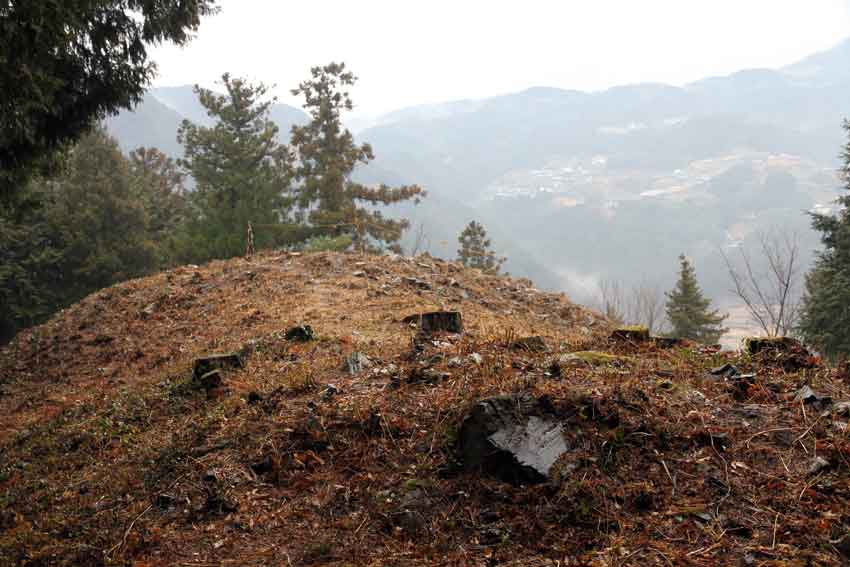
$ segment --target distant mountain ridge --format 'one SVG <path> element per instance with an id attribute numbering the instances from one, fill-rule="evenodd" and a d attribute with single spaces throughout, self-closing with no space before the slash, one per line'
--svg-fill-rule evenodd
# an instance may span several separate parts
<path id="1" fill-rule="evenodd" d="M 123 111 L 116 116 L 107 119 L 107 128 L 118 140 L 123 150 L 128 151 L 141 146 L 154 146 L 174 157 L 182 157 L 182 149 L 177 142 L 177 131 L 182 121 L 187 119 L 195 123 L 210 126 L 213 122 L 199 101 L 191 85 L 171 87 L 158 87 L 150 90 L 139 105 L 131 111 Z M 282 137 L 288 140 L 288 134 L 292 125 L 307 123 L 308 115 L 302 110 L 287 104 L 275 103 L 270 107 L 270 118 L 279 126 Z"/>
<path id="2" fill-rule="evenodd" d="M 542 285 L 585 293 L 590 283 L 606 276 L 625 280 L 655 277 L 666 284 L 679 253 L 687 252 L 706 273 L 706 291 L 720 296 L 729 290 L 716 248 L 746 241 L 759 229 L 784 224 L 802 232 L 807 240 L 807 258 L 818 244 L 809 230 L 805 209 L 829 207 L 839 183 L 835 175 L 839 150 L 845 139 L 840 123 L 850 112 L 850 39 L 781 69 L 748 69 L 720 77 L 710 77 L 679 87 L 654 83 L 619 86 L 593 93 L 543 86 L 483 99 L 454 101 L 403 108 L 375 118 L 372 126 L 357 132 L 357 138 L 373 145 L 377 159 L 357 174 L 363 182 L 418 183 L 430 192 L 422 207 L 391 209 L 428 228 L 431 253 L 453 257 L 457 234 L 473 218 L 485 223 L 499 252 L 508 256 L 507 270 L 531 277 Z M 208 120 L 189 87 L 155 88 L 134 113 L 122 113 L 108 125 L 126 150 L 141 141 L 174 154 L 177 119 Z M 277 104 L 271 113 L 283 132 L 308 118 L 300 109 Z M 791 189 L 774 190 L 778 173 L 790 176 Z M 595 247 L 606 250 L 607 258 L 597 258 L 589 251 Z M 724 175 L 735 169 L 753 174 Z"/>
<path id="3" fill-rule="evenodd" d="M 798 62 L 781 69 L 787 75 L 814 84 L 827 85 L 850 81 L 850 37 L 831 49 L 811 55 Z"/>

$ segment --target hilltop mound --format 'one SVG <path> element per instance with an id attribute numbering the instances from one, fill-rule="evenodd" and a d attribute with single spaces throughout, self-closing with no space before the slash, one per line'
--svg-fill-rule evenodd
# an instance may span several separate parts
<path id="1" fill-rule="evenodd" d="M 540 292 L 527 281 L 486 275 L 427 257 L 265 254 L 252 258 L 184 268 L 102 290 L 15 339 L 0 358 L 0 565 L 613 565 L 841 565 L 850 557 L 848 403 L 847 377 L 795 352 L 793 358 L 760 343 L 756 355 L 733 355 L 649 337 L 635 329 L 613 332 L 607 321 L 558 295 Z M 444 316 L 445 330 L 431 330 L 419 314 L 436 311 L 461 314 Z M 538 454 L 540 439 L 550 453 Z"/>

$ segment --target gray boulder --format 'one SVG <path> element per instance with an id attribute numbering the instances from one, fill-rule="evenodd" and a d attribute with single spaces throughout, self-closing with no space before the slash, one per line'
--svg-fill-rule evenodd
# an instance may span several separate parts
<path id="1" fill-rule="evenodd" d="M 514 485 L 543 483 L 549 480 L 550 471 L 560 456 L 568 450 L 564 440 L 562 426 L 556 419 L 547 415 L 539 402 L 528 395 L 516 396 L 502 396 L 484 399 L 475 404 L 462 423 L 458 439 L 457 454 L 467 471 L 479 470 Z"/>

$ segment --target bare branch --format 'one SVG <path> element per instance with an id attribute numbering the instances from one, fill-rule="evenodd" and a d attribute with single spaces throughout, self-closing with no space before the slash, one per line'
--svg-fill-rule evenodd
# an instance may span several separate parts
<path id="1" fill-rule="evenodd" d="M 732 290 L 745 305 L 753 321 L 758 324 L 767 336 L 784 336 L 792 333 L 798 319 L 800 302 L 799 245 L 799 237 L 796 232 L 785 230 L 772 230 L 757 233 L 759 247 L 758 251 L 759 265 L 764 265 L 764 269 L 758 270 L 756 263 L 744 247 L 740 248 L 740 267 L 722 250 L 720 251 L 733 285 Z"/>
<path id="2" fill-rule="evenodd" d="M 424 222 L 420 220 L 417 224 L 414 235 L 414 241 L 409 256 L 414 257 L 426 251 L 430 248 L 430 237 L 427 232 Z"/>

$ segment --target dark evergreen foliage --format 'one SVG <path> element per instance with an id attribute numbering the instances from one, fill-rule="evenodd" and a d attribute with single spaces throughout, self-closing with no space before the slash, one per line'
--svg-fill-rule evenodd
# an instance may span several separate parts
<path id="1" fill-rule="evenodd" d="M 828 357 L 833 358 L 850 355 L 850 121 L 844 121 L 844 128 L 848 135 L 848 141 L 843 148 L 841 174 L 846 193 L 838 199 L 841 209 L 837 216 L 812 213 L 812 226 L 820 232 L 824 248 L 817 257 L 814 267 L 807 277 L 799 332 L 809 344 Z"/>
<path id="2" fill-rule="evenodd" d="M 20 328 L 40 322 L 51 313 L 80 299 L 93 291 L 127 279 L 147 274 L 170 263 L 167 232 L 177 225 L 165 208 L 174 205 L 176 211 L 182 210 L 178 193 L 171 184 L 176 179 L 168 173 L 168 163 L 147 169 L 123 156 L 114 140 L 98 127 L 87 134 L 69 151 L 60 175 L 50 178 L 36 178 L 14 196 L 14 203 L 5 202 L 0 208 L 0 340 L 4 343 Z M 156 152 L 145 151 L 146 156 L 155 163 Z"/>
<path id="3" fill-rule="evenodd" d="M 290 217 L 291 206 L 292 157 L 288 148 L 277 142 L 278 128 L 269 118 L 269 108 L 273 100 L 265 100 L 268 88 L 261 84 L 252 85 L 241 79 L 225 74 L 222 79 L 227 94 L 221 95 L 197 86 L 195 90 L 209 115 L 218 121 L 211 127 L 204 127 L 184 119 L 177 136 L 185 149 L 185 158 L 179 162 L 197 183 L 191 198 L 194 214 L 188 223 L 185 238 L 181 245 L 183 260 L 197 263 L 216 258 L 228 258 L 243 254 L 246 249 L 248 224 L 252 223 L 257 249 L 286 244 L 304 237 L 303 230 L 292 223 Z"/>
<path id="4" fill-rule="evenodd" d="M 695 271 L 690 262 L 685 256 L 681 254 L 679 277 L 674 289 L 666 293 L 667 300 L 666 307 L 666 313 L 672 327 L 671 336 L 678 338 L 684 338 L 707 344 L 715 344 L 727 330 L 721 326 L 727 316 L 721 314 L 716 310 L 709 310 L 711 301 L 704 297 L 697 281 Z"/>
<path id="5" fill-rule="evenodd" d="M 491 250 L 491 242 L 483 225 L 473 220 L 465 228 L 458 237 L 460 245 L 458 252 L 458 260 L 465 266 L 480 269 L 486 273 L 495 274 L 499 272 L 501 266 L 507 259 L 496 256 L 495 252 Z"/>
<path id="6" fill-rule="evenodd" d="M 292 91 L 295 96 L 303 96 L 311 121 L 306 125 L 292 127 L 292 144 L 299 161 L 296 170 L 298 205 L 308 212 L 307 221 L 318 230 L 319 234 L 334 237 L 346 234 L 351 235 L 355 249 L 364 251 L 387 244 L 395 249 L 403 233 L 409 226 L 409 220 L 386 218 L 377 207 L 412 200 L 417 203 L 426 193 L 418 186 L 412 185 L 395 188 L 384 185 L 373 187 L 351 181 L 351 176 L 356 166 L 368 164 L 374 157 L 370 144 L 357 145 L 350 131 L 342 127 L 341 113 L 353 109 L 353 104 L 346 89 L 355 83 L 356 79 L 341 62 L 311 69 L 311 78 Z"/>
<path id="7" fill-rule="evenodd" d="M 38 167 L 52 165 L 51 154 L 66 143 L 73 142 L 97 120 L 139 101 L 154 72 L 153 63 L 148 60 L 147 46 L 167 41 L 183 45 L 198 26 L 201 17 L 216 10 L 214 0 L 43 0 L 9 1 L 0 1 L 0 117 L 0 197 L 7 196 L 19 187 Z"/>

